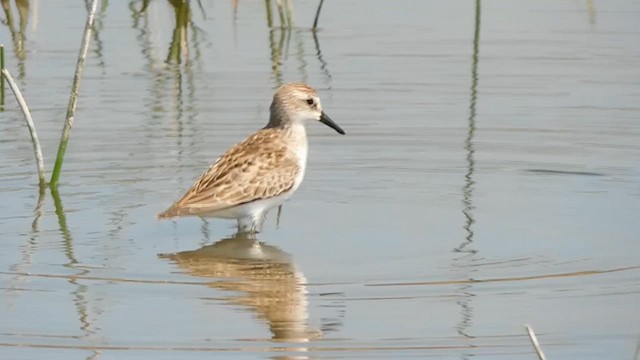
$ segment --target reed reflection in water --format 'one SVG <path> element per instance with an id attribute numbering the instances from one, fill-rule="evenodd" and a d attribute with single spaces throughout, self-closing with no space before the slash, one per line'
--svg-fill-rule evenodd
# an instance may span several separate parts
<path id="1" fill-rule="evenodd" d="M 18 16 L 18 25 L 13 15 L 13 11 L 9 0 L 0 0 L 0 4 L 3 10 L 5 18 L 0 24 L 6 25 L 10 34 L 14 52 L 17 62 L 17 69 L 18 79 L 23 80 L 26 74 L 26 68 L 25 64 L 27 51 L 26 52 L 25 44 L 27 40 L 27 27 L 29 19 L 29 15 L 30 11 L 33 11 L 37 14 L 37 6 L 32 10 L 30 8 L 30 4 L 28 0 L 15 0 L 15 5 Z"/>
<path id="2" fill-rule="evenodd" d="M 225 302 L 232 305 L 241 305 L 256 313 L 258 319 L 266 321 L 272 334 L 272 339 L 276 341 L 305 342 L 322 336 L 320 331 L 310 330 L 308 324 L 308 310 L 307 291 L 305 286 L 306 280 L 303 274 L 295 268 L 291 256 L 277 247 L 259 242 L 252 234 L 238 233 L 231 237 L 223 239 L 211 245 L 204 246 L 196 250 L 179 252 L 172 254 L 160 254 L 159 257 L 170 260 L 185 272 L 193 276 L 217 279 L 206 285 L 214 288 L 234 293 L 226 298 Z"/>
<path id="3" fill-rule="evenodd" d="M 464 239 L 453 251 L 457 255 L 452 261 L 452 268 L 458 271 L 460 277 L 473 281 L 476 270 L 470 266 L 477 260 L 479 251 L 474 245 L 474 225 L 476 221 L 474 214 L 473 194 L 475 182 L 474 178 L 475 168 L 475 152 L 474 137 L 476 129 L 476 121 L 478 94 L 478 70 L 481 16 L 481 0 L 476 0 L 475 4 L 473 45 L 469 110 L 467 125 L 467 136 L 464 143 L 466 166 L 467 170 L 464 176 L 464 184 L 461 190 L 463 197 L 462 201 L 464 221 L 463 227 L 465 235 Z M 473 297 L 476 296 L 473 283 L 461 284 L 457 291 L 460 297 L 457 303 L 460 307 L 460 319 L 455 327 L 458 334 L 463 337 L 466 342 L 473 346 L 473 340 L 476 336 L 472 332 L 474 314 Z M 467 359 L 474 354 L 462 353 L 460 359 Z"/>

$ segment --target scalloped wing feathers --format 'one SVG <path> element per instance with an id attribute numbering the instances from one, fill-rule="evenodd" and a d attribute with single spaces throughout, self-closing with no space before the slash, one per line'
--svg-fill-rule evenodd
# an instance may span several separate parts
<path id="1" fill-rule="evenodd" d="M 167 218 L 184 215 L 195 215 L 220 211 L 238 205 L 283 194 L 291 189 L 294 185 L 296 176 L 301 169 L 295 155 L 288 150 L 287 146 L 276 129 L 265 128 L 231 148 L 214 163 L 177 202 L 164 212 L 158 215 L 158 218 Z"/>

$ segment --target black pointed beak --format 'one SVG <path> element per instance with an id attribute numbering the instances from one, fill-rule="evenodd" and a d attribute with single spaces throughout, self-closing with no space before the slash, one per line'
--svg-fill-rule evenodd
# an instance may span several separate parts
<path id="1" fill-rule="evenodd" d="M 344 130 L 337 125 L 332 119 L 328 117 L 324 111 L 322 111 L 320 119 L 320 122 L 330 127 L 336 131 L 337 132 L 343 135 L 345 134 Z"/>

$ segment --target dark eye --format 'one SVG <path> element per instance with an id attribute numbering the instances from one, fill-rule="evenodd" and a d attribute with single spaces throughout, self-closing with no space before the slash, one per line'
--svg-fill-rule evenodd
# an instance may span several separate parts
<path id="1" fill-rule="evenodd" d="M 307 99 L 306 101 L 309 105 L 313 105 L 314 104 L 314 100 L 310 98 L 311 99 Z"/>

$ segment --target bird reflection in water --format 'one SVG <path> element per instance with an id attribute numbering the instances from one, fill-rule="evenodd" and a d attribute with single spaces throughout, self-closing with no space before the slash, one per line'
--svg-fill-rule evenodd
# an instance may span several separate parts
<path id="1" fill-rule="evenodd" d="M 272 339 L 276 341 L 303 342 L 318 338 L 322 335 L 319 330 L 308 330 L 308 306 L 304 275 L 295 269 L 290 255 L 277 247 L 256 241 L 255 235 L 240 232 L 232 237 L 223 239 L 214 244 L 205 246 L 193 251 L 185 251 L 173 254 L 160 254 L 161 258 L 169 259 L 186 272 L 194 276 L 219 279 L 206 284 L 215 288 L 241 294 L 227 297 L 228 304 L 245 306 L 254 311 L 259 319 L 266 321 L 272 334 Z"/>

